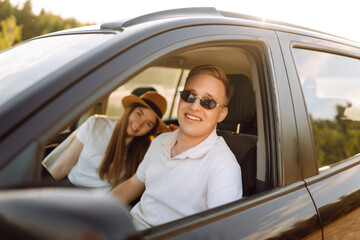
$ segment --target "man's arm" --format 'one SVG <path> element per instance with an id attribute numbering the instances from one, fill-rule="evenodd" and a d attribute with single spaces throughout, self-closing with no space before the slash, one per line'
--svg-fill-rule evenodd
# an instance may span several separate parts
<path id="1" fill-rule="evenodd" d="M 62 157 L 56 162 L 54 166 L 50 171 L 51 175 L 53 176 L 56 181 L 60 180 L 67 176 L 78 160 L 78 158 L 83 147 L 83 143 L 81 142 L 75 137 Z"/>
<path id="2" fill-rule="evenodd" d="M 114 188 L 110 193 L 114 195 L 118 198 L 127 203 L 130 203 L 140 196 L 144 191 L 145 189 L 145 184 L 139 180 L 135 173 L 133 176 L 120 184 Z"/>
<path id="3" fill-rule="evenodd" d="M 239 165 L 230 165 L 226 166 L 220 167 L 215 168 L 211 175 L 208 185 L 207 194 L 207 203 L 209 208 L 210 208 L 225 204 L 229 202 L 234 201 L 241 198 L 243 193 L 242 194 L 242 190 L 241 171 Z"/>

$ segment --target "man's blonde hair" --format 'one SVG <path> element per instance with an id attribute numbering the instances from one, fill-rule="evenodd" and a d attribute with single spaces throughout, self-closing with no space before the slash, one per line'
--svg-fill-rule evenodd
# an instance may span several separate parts
<path id="1" fill-rule="evenodd" d="M 225 104 L 226 106 L 229 102 L 233 93 L 233 88 L 230 84 L 225 72 L 220 68 L 214 65 L 201 65 L 192 69 L 188 75 L 186 81 L 185 85 L 193 76 L 201 74 L 209 75 L 219 80 L 224 84 L 225 90 Z"/>

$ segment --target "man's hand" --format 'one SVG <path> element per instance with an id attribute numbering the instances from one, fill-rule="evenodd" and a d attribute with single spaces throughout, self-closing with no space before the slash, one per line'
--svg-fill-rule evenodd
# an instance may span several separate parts
<path id="1" fill-rule="evenodd" d="M 135 173 L 133 176 L 120 184 L 114 188 L 110 193 L 114 195 L 118 198 L 127 203 L 130 203 L 140 196 L 144 191 L 145 189 L 145 184 L 138 179 L 136 175 Z"/>

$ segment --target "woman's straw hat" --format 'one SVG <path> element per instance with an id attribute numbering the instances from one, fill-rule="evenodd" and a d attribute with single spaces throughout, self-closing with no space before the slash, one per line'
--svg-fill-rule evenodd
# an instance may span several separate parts
<path id="1" fill-rule="evenodd" d="M 154 113 L 155 113 L 159 123 L 158 122 L 157 132 L 168 131 L 168 127 L 167 126 L 161 119 L 165 113 L 166 111 L 167 106 L 167 102 L 165 98 L 161 95 L 156 92 L 152 91 L 148 91 L 139 97 L 133 94 L 126 96 L 122 99 L 123 106 L 126 108 L 130 107 L 131 105 L 135 103 L 139 103 L 145 106 L 154 111 Z"/>

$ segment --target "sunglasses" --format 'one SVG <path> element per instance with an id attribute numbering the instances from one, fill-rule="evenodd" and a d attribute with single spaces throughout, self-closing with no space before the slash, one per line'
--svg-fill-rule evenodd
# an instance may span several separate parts
<path id="1" fill-rule="evenodd" d="M 208 109 L 213 109 L 217 107 L 224 107 L 227 105 L 220 105 L 213 99 L 204 97 L 196 96 L 189 90 L 182 90 L 184 91 L 180 91 L 180 96 L 183 101 L 190 103 L 193 103 L 198 97 L 200 100 L 200 104 L 203 108 Z"/>

